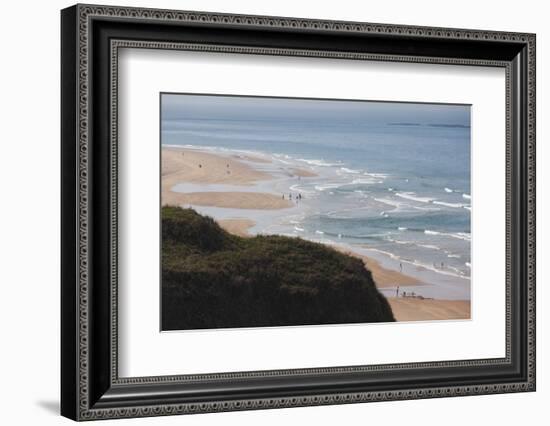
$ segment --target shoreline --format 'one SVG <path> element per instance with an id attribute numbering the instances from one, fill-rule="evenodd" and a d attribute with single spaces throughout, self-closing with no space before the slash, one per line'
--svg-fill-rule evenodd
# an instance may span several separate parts
<path id="1" fill-rule="evenodd" d="M 312 170 L 291 166 L 277 169 L 273 162 L 263 157 L 247 153 L 243 155 L 230 150 L 226 153 L 210 152 L 184 147 L 162 147 L 162 159 L 161 196 L 163 205 L 179 205 L 196 208 L 200 213 L 210 215 L 228 232 L 243 237 L 256 235 L 254 228 L 259 226 L 258 220 L 262 218 L 269 223 L 280 210 L 285 211 L 293 209 L 300 213 L 302 207 L 297 199 L 290 199 L 283 191 L 285 186 L 269 185 L 277 180 L 272 171 L 285 176 L 278 181 L 291 179 L 304 180 L 318 175 Z M 339 251 L 362 260 L 368 270 L 372 273 L 376 286 L 387 298 L 398 321 L 412 321 L 446 319 L 463 319 L 470 318 L 470 300 L 435 298 L 422 292 L 429 290 L 437 290 L 439 286 L 425 282 L 422 273 L 410 275 L 391 268 L 395 262 L 384 261 L 377 256 L 366 255 L 358 248 L 354 249 L 347 244 L 332 244 L 322 241 L 316 241 L 328 245 Z M 181 192 L 173 190 L 179 184 L 188 184 L 184 190 L 201 185 L 209 188 L 196 192 Z M 403 297 L 395 298 L 397 287 L 403 287 L 399 294 L 415 292 L 425 297 Z M 301 230 L 295 225 L 294 230 Z M 294 237 L 300 237 L 295 232 Z"/>
<path id="2" fill-rule="evenodd" d="M 252 191 L 254 185 L 260 182 L 268 182 L 274 178 L 271 174 L 248 165 L 244 161 L 262 164 L 269 164 L 268 160 L 250 155 L 231 155 L 227 156 L 185 148 L 163 147 L 161 152 L 162 160 L 161 187 L 161 199 L 162 205 L 179 205 L 186 204 L 190 205 L 240 209 L 258 209 L 262 210 L 285 209 L 293 206 L 292 202 L 282 194 Z M 233 190 L 213 191 L 205 192 L 201 191 L 181 192 L 173 190 L 180 183 L 227 186 L 231 186 Z M 296 168 L 292 170 L 295 175 L 301 177 L 312 177 L 317 175 L 307 170 Z"/>
<path id="3" fill-rule="evenodd" d="M 398 297 L 385 295 L 390 305 L 395 318 L 397 322 L 416 321 L 461 320 L 471 319 L 471 307 L 470 300 L 449 300 L 407 296 Z M 386 289 L 391 289 L 393 294 L 396 283 L 401 289 L 401 295 L 411 286 L 426 285 L 416 279 L 396 271 L 384 268 L 375 260 L 348 250 L 333 248 L 345 254 L 361 259 L 367 269 L 371 272 L 376 286 L 379 290 Z M 220 226 L 228 232 L 241 237 L 253 237 L 254 235 L 249 233 L 249 229 L 254 225 L 253 221 L 235 218 L 216 221 Z"/>
<path id="4" fill-rule="evenodd" d="M 411 276 L 404 274 L 404 273 L 383 267 L 380 262 L 375 259 L 344 248 L 334 247 L 336 250 L 348 255 L 362 260 L 366 268 L 371 271 L 376 285 L 378 289 L 387 288 L 395 288 L 396 286 L 405 287 L 411 286 L 426 285 L 426 284 Z"/>

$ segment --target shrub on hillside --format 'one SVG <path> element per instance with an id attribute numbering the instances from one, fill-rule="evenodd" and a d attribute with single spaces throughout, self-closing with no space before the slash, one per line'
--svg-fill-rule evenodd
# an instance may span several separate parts
<path id="1" fill-rule="evenodd" d="M 376 288 L 371 274 L 359 259 L 340 253 L 327 246 L 297 238 L 278 236 L 260 236 L 244 238 L 227 233 L 211 218 L 202 216 L 193 210 L 176 207 L 162 207 L 162 330 L 169 330 L 299 325 L 380 322 L 394 321 L 390 306 L 385 298 Z"/>

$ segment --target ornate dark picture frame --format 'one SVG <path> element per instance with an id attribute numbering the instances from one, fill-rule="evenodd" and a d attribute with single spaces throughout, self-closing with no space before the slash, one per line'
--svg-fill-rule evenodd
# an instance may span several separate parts
<path id="1" fill-rule="evenodd" d="M 76 5 L 61 12 L 62 88 L 61 151 L 62 179 L 61 414 L 75 420 L 86 420 L 300 406 L 528 391 L 535 391 L 535 35 L 516 33 L 253 16 L 83 5 Z M 120 47 L 209 51 L 282 56 L 288 55 L 357 60 L 415 62 L 501 67 L 506 70 L 506 163 L 506 354 L 505 358 L 367 366 L 329 366 L 325 368 L 177 376 L 122 378 L 118 377 L 117 338 L 117 55 Z"/>

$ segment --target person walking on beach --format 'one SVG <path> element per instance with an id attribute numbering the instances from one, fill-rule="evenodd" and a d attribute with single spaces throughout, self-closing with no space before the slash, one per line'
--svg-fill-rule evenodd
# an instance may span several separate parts
<path id="1" fill-rule="evenodd" d="M 399 297 L 399 284 L 396 289 L 396 297 Z"/>
<path id="2" fill-rule="evenodd" d="M 286 195 L 282 194 L 282 199 L 285 200 L 285 196 Z"/>
<path id="3" fill-rule="evenodd" d="M 402 274 L 403 267 L 402 263 L 400 261 L 400 271 Z"/>

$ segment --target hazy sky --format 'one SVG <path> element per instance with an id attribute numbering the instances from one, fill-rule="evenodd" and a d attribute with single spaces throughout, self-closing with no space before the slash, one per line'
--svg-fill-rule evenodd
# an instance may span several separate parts
<path id="1" fill-rule="evenodd" d="M 205 95 L 161 94 L 162 120 L 191 120 L 196 119 L 294 121 L 315 121 L 358 122 L 374 124 L 384 124 L 401 122 L 427 124 L 470 125 L 470 105 L 460 105 L 407 103 L 358 101 L 314 100 L 283 98 L 248 97 Z"/>

